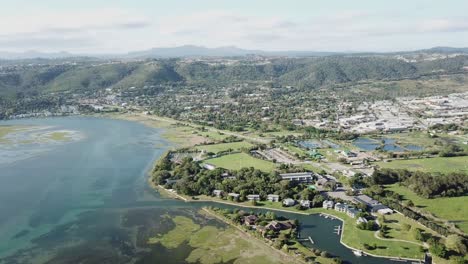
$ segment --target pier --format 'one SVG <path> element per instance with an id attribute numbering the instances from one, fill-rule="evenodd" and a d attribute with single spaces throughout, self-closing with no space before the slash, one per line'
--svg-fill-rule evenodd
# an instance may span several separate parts
<path id="1" fill-rule="evenodd" d="M 334 233 L 338 235 L 340 235 L 342 230 L 341 225 L 340 226 L 336 226 L 334 230 Z"/>

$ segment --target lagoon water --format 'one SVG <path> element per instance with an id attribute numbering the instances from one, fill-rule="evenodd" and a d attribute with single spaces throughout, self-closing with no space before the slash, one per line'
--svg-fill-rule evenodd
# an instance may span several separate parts
<path id="1" fill-rule="evenodd" d="M 35 154 L 25 159 L 18 158 L 17 162 L 0 163 L 0 263 L 166 263 L 183 263 L 192 249 L 187 243 L 171 251 L 159 245 L 147 245 L 146 240 L 158 233 L 164 233 L 174 227 L 166 221 L 160 221 L 163 215 L 181 215 L 188 216 L 201 225 L 225 225 L 214 220 L 207 219 L 196 213 L 203 203 L 189 203 L 163 198 L 146 184 L 147 174 L 153 163 L 170 145 L 159 136 L 160 131 L 134 122 L 86 117 L 13 120 L 0 123 L 0 125 L 15 124 L 42 126 L 52 126 L 57 128 L 78 131 L 84 136 L 77 141 L 49 146 L 46 151 L 30 151 Z M 277 213 L 288 217 L 299 219 L 303 226 L 301 233 L 302 237 L 312 236 L 316 247 L 341 257 L 350 263 L 396 263 L 385 259 L 365 257 L 355 257 L 352 252 L 339 243 L 339 237 L 333 233 L 333 228 L 341 223 L 337 220 L 332 221 L 315 215 L 309 216 Z"/>

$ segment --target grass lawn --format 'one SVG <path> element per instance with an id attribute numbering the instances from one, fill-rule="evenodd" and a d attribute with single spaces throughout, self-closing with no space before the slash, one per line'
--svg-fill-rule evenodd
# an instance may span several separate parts
<path id="1" fill-rule="evenodd" d="M 231 170 L 238 170 L 245 167 L 253 167 L 260 170 L 268 172 L 272 171 L 277 167 L 274 163 L 267 161 L 255 158 L 245 153 L 236 153 L 234 154 L 226 155 L 216 158 L 206 160 L 205 162 L 215 165 L 215 166 Z"/>
<path id="2" fill-rule="evenodd" d="M 219 141 L 223 140 L 229 136 L 220 132 L 210 131 L 196 131 L 196 135 L 197 134 L 204 137 L 217 141 Z"/>
<path id="3" fill-rule="evenodd" d="M 253 146 L 253 145 L 245 141 L 239 141 L 241 142 L 222 143 L 218 144 L 206 145 L 197 146 L 196 149 L 199 150 L 205 150 L 206 152 L 210 152 L 217 153 L 231 149 L 235 151 L 237 150 L 237 151 L 241 149 L 242 148 L 249 148 Z"/>
<path id="4" fill-rule="evenodd" d="M 463 157 L 440 157 L 419 159 L 403 160 L 396 160 L 389 162 L 377 162 L 376 164 L 383 168 L 401 169 L 416 170 L 420 170 L 426 172 L 440 172 L 444 173 L 451 172 L 457 172 L 461 171 L 468 172 L 468 155 Z"/>
<path id="5" fill-rule="evenodd" d="M 429 212 L 436 216 L 436 217 L 450 221 L 456 224 L 463 232 L 468 233 L 468 211 L 466 207 L 468 203 L 468 196 L 458 197 L 452 197 L 428 199 L 423 198 L 416 195 L 412 191 L 405 187 L 394 184 L 387 187 L 391 190 L 402 195 L 404 199 L 408 199 L 412 201 L 421 210 Z"/>
<path id="6" fill-rule="evenodd" d="M 433 235 L 438 235 L 433 231 L 420 224 L 416 221 L 406 217 L 404 215 L 396 213 L 389 215 L 385 215 L 385 224 L 389 229 L 387 233 L 389 239 L 400 239 L 408 241 L 412 241 L 416 243 L 422 243 L 415 239 L 412 231 L 414 228 L 418 228 L 424 230 L 424 232 L 429 233 Z M 403 224 L 407 224 L 411 226 L 411 229 L 405 230 L 402 228 Z"/>

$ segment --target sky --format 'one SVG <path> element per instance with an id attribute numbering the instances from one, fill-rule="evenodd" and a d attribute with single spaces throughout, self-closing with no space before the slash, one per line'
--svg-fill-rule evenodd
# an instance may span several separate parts
<path id="1" fill-rule="evenodd" d="M 0 51 L 21 52 L 32 50 L 47 52 L 66 51 L 76 53 L 123 53 L 158 47 L 172 47 L 184 45 L 196 45 L 208 47 L 234 46 L 245 49 L 266 50 L 349 51 L 375 51 L 380 52 L 423 49 L 438 46 L 468 47 L 468 0 L 447 0 L 443 1 L 421 0 L 266 0 L 82 0 L 0 0 Z"/>

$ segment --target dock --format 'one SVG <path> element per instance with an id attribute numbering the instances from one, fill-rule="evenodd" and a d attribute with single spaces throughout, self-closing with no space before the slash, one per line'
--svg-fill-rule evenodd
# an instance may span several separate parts
<path id="1" fill-rule="evenodd" d="M 334 230 L 334 233 L 338 235 L 340 235 L 342 230 L 341 225 L 340 226 L 336 226 Z"/>
<path id="2" fill-rule="evenodd" d="M 313 244 L 315 244 L 314 240 L 309 236 L 308 238 L 297 239 L 297 241 L 310 242 Z"/>

